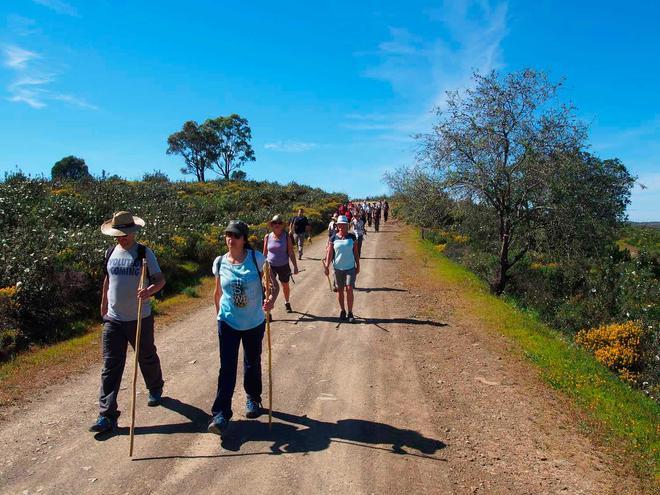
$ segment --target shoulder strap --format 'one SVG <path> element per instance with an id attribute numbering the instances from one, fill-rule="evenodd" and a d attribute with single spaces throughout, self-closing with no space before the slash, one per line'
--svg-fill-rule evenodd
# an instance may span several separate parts
<path id="1" fill-rule="evenodd" d="M 113 252 L 116 246 L 116 244 L 107 249 L 105 253 L 104 259 L 103 268 L 104 275 L 108 276 L 107 264 L 108 266 L 109 259 Z"/>

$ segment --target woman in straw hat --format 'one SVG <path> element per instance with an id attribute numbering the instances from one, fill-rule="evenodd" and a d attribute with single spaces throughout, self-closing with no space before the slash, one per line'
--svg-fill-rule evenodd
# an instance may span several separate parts
<path id="1" fill-rule="evenodd" d="M 282 216 L 278 214 L 273 217 L 268 223 L 271 232 L 265 235 L 263 245 L 263 253 L 269 263 L 273 277 L 277 276 L 282 286 L 285 303 L 285 310 L 291 314 L 292 310 L 290 303 L 290 288 L 289 281 L 292 274 L 289 259 L 293 265 L 293 274 L 298 274 L 298 268 L 293 243 L 284 228 L 284 220 Z"/>
<path id="2" fill-rule="evenodd" d="M 102 338 L 103 362 L 99 400 L 99 417 L 89 430 L 95 432 L 105 432 L 115 429 L 120 412 L 118 409 L 117 400 L 126 359 L 127 346 L 129 342 L 134 349 L 137 323 L 138 298 L 142 300 L 140 349 L 138 354 L 139 366 L 149 391 L 148 406 L 157 406 L 160 402 L 164 385 L 160 362 L 154 342 L 154 325 L 149 299 L 165 286 L 165 280 L 153 251 L 135 240 L 136 232 L 145 224 L 142 219 L 125 211 L 116 213 L 101 226 L 102 233 L 115 238 L 117 244 L 106 251 L 104 267 L 105 276 L 102 290 L 101 313 L 104 323 Z M 147 260 L 149 285 L 138 291 L 143 258 Z"/>
<path id="3" fill-rule="evenodd" d="M 262 341 L 265 333 L 265 311 L 270 311 L 273 307 L 279 291 L 278 285 L 274 278 L 270 277 L 271 288 L 269 298 L 265 300 L 261 279 L 266 258 L 251 247 L 248 240 L 249 228 L 243 221 L 232 220 L 225 229 L 225 239 L 229 252 L 214 259 L 212 271 L 216 278 L 214 300 L 217 313 L 220 354 L 220 366 L 216 398 L 212 406 L 212 420 L 208 427 L 208 432 L 223 435 L 233 414 L 231 406 L 236 380 L 239 348 L 242 341 L 244 353 L 244 388 L 247 395 L 245 416 L 249 418 L 257 418 L 261 413 L 261 395 L 262 391 L 261 364 Z"/>

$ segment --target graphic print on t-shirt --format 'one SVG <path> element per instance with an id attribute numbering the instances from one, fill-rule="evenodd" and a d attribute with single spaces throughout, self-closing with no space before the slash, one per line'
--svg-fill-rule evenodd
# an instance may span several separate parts
<path id="1" fill-rule="evenodd" d="M 133 259 L 125 258 L 111 258 L 108 262 L 108 273 L 112 275 L 123 276 L 140 276 L 141 266 L 141 260 L 137 258 Z"/>
<path id="2" fill-rule="evenodd" d="M 236 278 L 231 281 L 232 293 L 233 302 L 237 307 L 242 308 L 248 306 L 248 300 L 247 293 L 243 284 L 242 279 Z"/>

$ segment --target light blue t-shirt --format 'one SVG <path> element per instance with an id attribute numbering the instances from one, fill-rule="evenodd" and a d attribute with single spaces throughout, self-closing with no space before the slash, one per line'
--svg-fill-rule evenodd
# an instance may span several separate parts
<path id="1" fill-rule="evenodd" d="M 255 251 L 253 256 L 249 249 L 242 263 L 233 265 L 227 258 L 227 254 L 218 257 L 214 260 L 212 270 L 214 275 L 221 278 L 222 295 L 217 319 L 223 321 L 236 330 L 248 330 L 256 327 L 265 321 L 265 315 L 262 308 L 263 302 L 262 284 L 258 273 L 263 271 L 265 259 L 262 253 Z M 253 263 L 256 257 L 257 266 Z"/>
<path id="2" fill-rule="evenodd" d="M 331 237 L 329 241 L 333 245 L 334 253 L 333 265 L 335 269 L 342 270 L 349 270 L 356 267 L 356 262 L 353 248 L 356 238 L 354 234 L 348 233 L 345 238 L 340 238 L 337 233 Z"/>

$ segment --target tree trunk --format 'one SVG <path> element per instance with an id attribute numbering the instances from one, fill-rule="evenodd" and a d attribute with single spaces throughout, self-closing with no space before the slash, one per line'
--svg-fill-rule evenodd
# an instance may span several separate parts
<path id="1" fill-rule="evenodd" d="M 505 233 L 502 236 L 498 270 L 495 282 L 492 287 L 495 294 L 500 295 L 504 292 L 508 280 L 507 273 L 509 268 L 510 268 L 508 256 L 509 256 L 509 235 Z"/>

